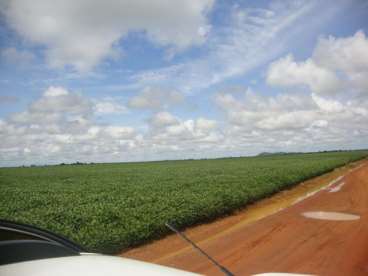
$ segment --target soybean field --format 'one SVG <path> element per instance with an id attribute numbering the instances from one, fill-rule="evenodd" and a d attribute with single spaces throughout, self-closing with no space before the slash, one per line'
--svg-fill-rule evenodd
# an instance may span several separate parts
<path id="1" fill-rule="evenodd" d="M 368 151 L 335 152 L 273 155 L 267 156 L 196 160 L 78 165 L 61 165 L 38 167 L 10 168 L 0 168 L 0 218 L 32 224 L 63 235 L 82 245 L 88 250 L 109 253 L 113 253 L 163 236 L 169 232 L 164 223 L 168 221 L 181 228 L 211 220 L 230 213 L 260 199 L 267 197 L 281 190 L 286 189 L 303 181 L 330 171 L 335 168 L 368 156 Z"/>

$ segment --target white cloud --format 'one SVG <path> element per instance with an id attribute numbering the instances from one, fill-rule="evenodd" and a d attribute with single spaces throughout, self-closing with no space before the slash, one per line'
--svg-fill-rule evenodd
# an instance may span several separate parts
<path id="1" fill-rule="evenodd" d="M 196 122 L 196 127 L 202 131 L 209 131 L 215 129 L 217 125 L 217 122 L 213 120 L 209 120 L 205 118 L 198 118 Z"/>
<path id="2" fill-rule="evenodd" d="M 313 58 L 319 65 L 332 70 L 340 70 L 349 74 L 351 73 L 366 72 L 368 71 L 368 39 L 363 31 L 357 31 L 354 36 L 343 38 L 337 38 L 330 36 L 327 38 L 321 38 L 316 47 L 313 54 Z"/>
<path id="3" fill-rule="evenodd" d="M 102 59 L 109 57 L 116 57 L 119 51 L 116 44 L 130 32 L 135 31 L 143 31 L 151 41 L 159 45 L 169 46 L 177 50 L 181 50 L 193 45 L 201 44 L 206 39 L 203 30 L 209 29 L 205 14 L 211 9 L 214 0 L 194 0 L 184 1 L 176 0 L 168 1 L 162 0 L 156 1 L 142 0 L 130 1 L 110 0 L 101 2 L 96 0 L 87 1 L 81 0 L 68 0 L 53 2 L 46 0 L 29 1 L 25 0 L 10 0 L 0 6 L 5 14 L 7 22 L 22 36 L 35 43 L 46 46 L 46 56 L 50 65 L 54 67 L 62 67 L 70 64 L 79 71 L 87 71 L 98 64 Z"/>
<path id="4" fill-rule="evenodd" d="M 98 121 L 95 117 L 97 108 L 95 102 L 78 94 L 69 91 L 62 87 L 49 87 L 40 98 L 31 103 L 26 110 L 11 115 L 5 120 L 0 120 L 0 138 L 2 142 L 0 146 L 0 163 L 9 162 L 23 163 L 62 162 L 73 162 L 77 160 L 82 160 L 96 161 L 104 159 L 104 154 L 120 153 L 115 158 L 121 159 L 127 150 L 136 148 L 139 143 L 139 137 L 134 128 L 128 126 L 105 124 Z"/>
<path id="5" fill-rule="evenodd" d="M 178 123 L 178 119 L 168 112 L 159 112 L 155 114 L 154 114 L 150 120 L 150 123 L 155 127 L 160 127 L 172 125 Z"/>
<path id="6" fill-rule="evenodd" d="M 368 39 L 363 31 L 357 31 L 354 36 L 343 38 L 334 38 L 332 35 L 327 38 L 321 38 L 314 51 L 312 58 L 322 67 L 328 68 L 342 74 L 348 81 L 348 86 L 352 86 L 353 88 L 358 90 L 358 92 L 367 93 L 368 89 Z"/>
<path id="7" fill-rule="evenodd" d="M 110 135 L 111 135 L 112 138 L 119 139 L 130 139 L 134 138 L 135 134 L 135 130 L 131 127 L 113 126 L 108 126 L 105 128 L 105 132 Z"/>
<path id="8" fill-rule="evenodd" d="M 294 86 L 306 85 L 312 92 L 323 95 L 329 95 L 348 94 L 353 97 L 352 93 L 358 94 L 365 93 L 368 89 L 368 40 L 363 31 L 358 31 L 354 36 L 343 38 L 336 38 L 331 36 L 327 38 L 320 38 L 314 50 L 312 57 L 304 61 L 298 62 L 294 61 L 293 57 L 289 55 L 274 62 L 270 66 L 267 75 L 267 82 L 272 85 L 287 86 L 296 87 Z"/>
<path id="9" fill-rule="evenodd" d="M 174 90 L 170 90 L 153 87 L 145 87 L 138 95 L 131 98 L 128 104 L 131 108 L 153 109 L 154 110 L 162 109 L 166 109 L 171 106 L 180 103 L 184 100 L 184 96 L 180 93 Z"/>
<path id="10" fill-rule="evenodd" d="M 269 116 L 260 120 L 256 124 L 256 126 L 261 129 L 271 130 L 282 129 L 297 129 L 304 128 L 313 124 L 315 119 L 315 113 L 308 111 L 293 111 L 295 112 L 281 113 L 274 116 Z"/>
<path id="11" fill-rule="evenodd" d="M 332 99 L 326 99 L 317 95 L 313 93 L 311 94 L 313 101 L 317 104 L 320 109 L 326 112 L 337 113 L 341 112 L 344 108 L 343 104 L 336 100 Z"/>
<path id="12" fill-rule="evenodd" d="M 167 158 L 186 158 L 200 155 L 204 151 L 208 151 L 212 154 L 211 146 L 216 145 L 223 138 L 220 132 L 216 121 L 205 118 L 199 118 L 183 120 L 166 111 L 155 112 L 150 119 L 142 122 L 146 127 L 107 123 L 95 116 L 100 114 L 99 103 L 106 102 L 106 98 L 99 101 L 95 99 L 90 99 L 61 87 L 51 86 L 37 99 L 31 103 L 25 110 L 11 114 L 6 120 L 0 120 L 0 165 L 9 165 L 72 162 L 78 161 L 89 162 L 103 162 L 140 160 L 144 159 L 149 160 Z M 108 102 L 114 101 L 111 97 Z"/>
<path id="13" fill-rule="evenodd" d="M 96 100 L 95 103 L 95 113 L 100 115 L 113 114 L 120 114 L 127 113 L 128 111 L 128 109 L 122 104 L 118 102 L 113 98 L 105 98 L 102 100 Z"/>
<path id="14" fill-rule="evenodd" d="M 172 105 L 180 103 L 184 98 L 178 91 L 152 86 L 148 86 L 130 100 L 127 105 L 132 108 L 150 109 L 153 116 L 133 126 L 103 122 L 104 117 L 95 117 L 99 115 L 124 112 L 125 106 L 119 102 L 119 98 L 90 99 L 80 94 L 72 92 L 62 87 L 51 86 L 37 99 L 31 103 L 25 110 L 11 114 L 8 118 L 0 120 L 0 164 L 9 164 L 10 160 L 17 164 L 33 162 L 100 161 L 144 160 L 178 158 L 208 157 L 253 154 L 263 151 L 302 151 L 367 146 L 368 126 L 368 97 L 366 85 L 368 63 L 365 57 L 367 39 L 362 31 L 345 38 L 320 38 L 311 57 L 301 61 L 295 61 L 290 55 L 282 58 L 270 65 L 268 75 L 270 83 L 287 86 L 290 91 L 268 94 L 249 90 L 243 91 L 224 91 L 215 95 L 215 102 L 221 108 L 223 117 L 216 112 L 216 120 L 202 117 L 181 118 L 168 111 Z M 361 57 L 355 56 L 356 51 Z"/>
<path id="15" fill-rule="evenodd" d="M 92 111 L 91 103 L 87 100 L 78 94 L 72 93 L 61 87 L 55 87 L 51 86 L 44 92 L 43 97 L 31 104 L 29 111 L 36 113 L 45 113 L 45 115 L 50 114 L 64 113 L 71 114 L 81 114 L 85 115 Z"/>
<path id="16" fill-rule="evenodd" d="M 307 85 L 313 92 L 324 94 L 332 94 L 337 92 L 341 87 L 341 83 L 335 73 L 326 68 L 317 66 L 314 61 L 308 58 L 305 62 L 295 63 L 293 56 L 289 55 L 284 58 L 282 58 L 272 63 L 269 68 L 267 75 L 267 82 L 272 85 L 287 86 Z"/>
<path id="17" fill-rule="evenodd" d="M 264 151 L 308 151 L 324 149 L 332 149 L 352 147 L 359 147 L 365 139 L 364 135 L 368 135 L 368 100 L 351 97 L 347 102 L 334 97 L 327 97 L 312 93 L 284 93 L 273 96 L 267 96 L 248 90 L 244 92 L 221 92 L 216 95 L 215 100 L 218 106 L 223 110 L 227 120 L 223 129 L 226 138 L 221 146 L 229 151 L 238 152 L 243 150 L 249 153 Z"/>
<path id="18" fill-rule="evenodd" d="M 247 92 L 234 94 L 228 93 L 221 93 L 217 95 L 215 99 L 217 103 L 226 113 L 231 124 L 237 125 L 249 130 L 265 129 L 270 130 L 278 129 L 283 130 L 294 129 L 306 127 L 313 123 L 315 116 L 313 110 L 317 107 L 310 97 L 290 94 L 281 94 L 274 97 L 269 97 L 258 95 L 254 92 L 250 90 L 245 91 Z"/>
<path id="19" fill-rule="evenodd" d="M 194 92 L 225 80 L 232 77 L 244 74 L 268 61 L 287 48 L 292 39 L 298 36 L 306 26 L 305 22 L 313 11 L 315 17 L 322 4 L 316 1 L 280 1 L 265 9 L 259 9 L 245 8 L 238 5 L 232 8 L 230 21 L 210 33 L 206 45 L 206 54 L 197 59 L 157 69 L 143 71 L 133 76 L 132 80 L 143 85 L 170 85 L 174 87 L 180 87 L 181 91 L 188 92 Z M 330 14 L 344 7 L 343 0 L 335 5 L 336 9 L 324 10 L 323 19 L 327 19 Z"/>
<path id="20" fill-rule="evenodd" d="M 146 127 L 141 127 L 103 122 L 96 117 L 95 99 L 90 99 L 60 87 L 50 87 L 24 111 L 15 113 L 5 119 L 0 119 L 0 164 L 5 165 L 13 165 L 37 163 L 53 163 L 81 161 L 86 162 L 106 162 L 119 161 L 196 158 L 254 154 L 264 151 L 301 151 L 355 147 L 363 145 L 368 133 L 368 99 L 352 98 L 348 101 L 342 101 L 336 98 L 326 97 L 317 94 L 297 93 L 285 93 L 272 96 L 263 95 L 250 90 L 234 92 L 222 92 L 217 94 L 215 98 L 217 105 L 224 111 L 225 120 L 217 120 L 201 117 L 184 119 L 166 111 L 157 111 L 148 119 L 142 122 Z M 78 103 L 73 105 L 70 99 Z"/>
<path id="21" fill-rule="evenodd" d="M 69 92 L 65 89 L 61 87 L 57 87 L 51 86 L 44 92 L 44 96 L 47 97 L 53 97 L 64 96 L 69 95 Z"/>
<path id="22" fill-rule="evenodd" d="M 217 123 L 216 121 L 203 118 L 184 120 L 176 117 L 170 113 L 166 112 L 160 112 L 153 115 L 149 123 L 149 130 L 145 138 L 147 143 L 152 147 L 159 146 L 163 148 L 170 148 L 174 146 L 179 150 L 179 149 L 183 152 L 191 148 L 196 148 L 199 144 L 206 145 L 204 144 L 210 145 L 214 143 L 218 143 L 223 138 L 217 127 Z"/>

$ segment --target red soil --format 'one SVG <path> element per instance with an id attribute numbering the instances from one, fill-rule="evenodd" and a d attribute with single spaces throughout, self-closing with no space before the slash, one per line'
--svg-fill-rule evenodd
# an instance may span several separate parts
<path id="1" fill-rule="evenodd" d="M 303 183 L 292 189 L 278 194 L 273 197 L 257 203 L 236 214 L 211 223 L 194 227 L 185 231 L 186 235 L 196 242 L 204 250 L 236 275 L 247 275 L 271 272 L 281 272 L 326 275 L 368 275 L 368 161 L 363 161 L 355 164 L 355 170 L 349 166 L 325 175 Z M 151 262 L 208 275 L 222 275 L 220 271 L 201 255 L 177 236 L 171 235 L 163 239 L 144 246 L 124 252 L 122 256 Z M 359 220 L 343 221 L 320 220 L 303 217 L 302 213 L 311 211 L 342 212 L 361 216 Z M 327 189 L 318 190 L 341 175 L 345 175 L 329 187 L 338 186 L 342 189 L 332 193 Z M 302 196 L 317 190 L 317 192 L 309 197 L 296 203 Z"/>

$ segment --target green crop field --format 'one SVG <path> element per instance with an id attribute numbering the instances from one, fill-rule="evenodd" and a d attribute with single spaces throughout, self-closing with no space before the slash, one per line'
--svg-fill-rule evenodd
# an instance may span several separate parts
<path id="1" fill-rule="evenodd" d="M 352 161 L 367 157 L 368 151 L 353 151 L 304 154 L 295 154 L 240 158 L 229 158 L 210 160 L 198 160 L 86 165 L 74 165 L 20 168 L 0 168 L 0 218 L 33 224 L 66 236 L 92 250 L 101 252 L 110 253 L 160 237 L 168 233 L 163 223 L 169 221 L 181 228 L 212 219 L 227 214 L 248 204 L 307 179 L 321 174 Z"/>

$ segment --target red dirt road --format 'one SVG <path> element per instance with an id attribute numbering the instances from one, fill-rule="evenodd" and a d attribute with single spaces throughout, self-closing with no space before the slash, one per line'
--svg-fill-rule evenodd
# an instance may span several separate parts
<path id="1" fill-rule="evenodd" d="M 328 187 L 289 207 L 251 223 L 244 223 L 252 214 L 252 210 L 246 210 L 242 213 L 186 232 L 189 237 L 196 241 L 199 246 L 236 275 L 250 275 L 260 273 L 281 272 L 320 275 L 368 275 L 368 161 L 363 161 L 352 170 L 345 169 L 314 180 L 314 186 L 317 182 L 326 184 L 327 179 L 335 178 L 339 175 L 344 175 Z M 126 252 L 123 256 L 136 258 L 207 275 L 222 275 L 220 271 L 207 260 L 178 237 L 171 236 L 143 247 Z M 361 216 L 357 220 L 341 221 L 307 218 L 302 213 L 315 211 L 340 212 Z M 258 206 L 253 207 L 260 209 L 273 204 L 272 198 Z"/>

